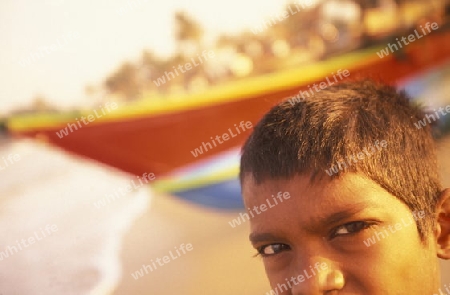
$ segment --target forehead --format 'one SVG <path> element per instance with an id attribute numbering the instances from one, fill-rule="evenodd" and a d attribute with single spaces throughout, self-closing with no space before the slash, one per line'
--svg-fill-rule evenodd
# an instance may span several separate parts
<path id="1" fill-rule="evenodd" d="M 252 204 L 268 197 L 275 195 L 279 192 L 288 192 L 292 195 L 293 193 L 298 198 L 303 196 L 312 196 L 316 199 L 320 196 L 324 196 L 320 200 L 326 202 L 332 200 L 345 202 L 349 195 L 361 194 L 366 195 L 382 191 L 388 193 L 378 185 L 366 177 L 353 173 L 348 173 L 339 178 L 333 177 L 324 177 L 316 181 L 311 181 L 308 175 L 297 175 L 288 179 L 268 179 L 258 184 L 251 175 L 246 176 L 242 183 L 242 191 L 245 203 Z"/>
<path id="2" fill-rule="evenodd" d="M 340 178 L 325 178 L 312 183 L 309 177 L 300 175 L 287 179 L 270 179 L 258 184 L 251 176 L 245 177 L 242 186 L 242 191 L 246 208 L 252 208 L 268 203 L 277 204 L 251 220 L 251 226 L 270 223 L 274 224 L 278 221 L 285 223 L 293 221 L 308 224 L 318 224 L 322 220 L 341 213 L 349 215 L 365 210 L 373 210 L 382 209 L 386 212 L 394 213 L 398 210 L 410 210 L 407 206 L 371 180 L 358 174 L 347 173 Z M 282 199 L 276 196 L 281 193 L 289 193 L 290 199 Z"/>

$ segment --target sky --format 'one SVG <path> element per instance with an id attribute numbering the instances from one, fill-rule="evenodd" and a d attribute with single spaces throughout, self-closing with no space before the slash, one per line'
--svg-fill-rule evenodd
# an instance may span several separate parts
<path id="1" fill-rule="evenodd" d="M 144 49 L 151 49 L 163 56 L 169 56 L 174 50 L 174 28 L 173 15 L 176 10 L 184 10 L 201 23 L 209 37 L 220 32 L 236 32 L 257 25 L 267 17 L 271 17 L 280 11 L 286 2 L 277 0 L 235 0 L 217 1 L 195 0 L 166 0 L 162 1 L 148 0 L 81 0 L 77 1 L 61 0 L 0 0 L 0 115 L 5 114 L 13 109 L 29 105 L 36 95 L 42 95 L 52 104 L 63 109 L 89 105 L 89 98 L 85 93 L 85 85 L 98 85 L 125 60 L 137 61 Z"/>

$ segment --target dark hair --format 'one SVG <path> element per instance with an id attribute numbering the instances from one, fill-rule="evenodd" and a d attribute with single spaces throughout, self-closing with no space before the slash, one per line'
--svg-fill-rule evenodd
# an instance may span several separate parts
<path id="1" fill-rule="evenodd" d="M 325 172 L 333 164 L 355 156 L 378 141 L 386 140 L 387 147 L 360 161 L 349 165 L 334 173 L 331 177 L 339 177 L 346 172 L 360 173 L 368 177 L 408 206 L 412 212 L 424 211 L 426 217 L 416 221 L 419 234 L 423 240 L 434 224 L 434 212 L 441 190 L 435 147 L 430 125 L 419 128 L 414 124 L 425 117 L 425 112 L 418 106 L 412 105 L 408 96 L 403 92 L 399 92 L 393 87 L 369 80 L 364 80 L 337 84 L 322 90 L 306 100 L 296 103 L 284 101 L 272 108 L 255 127 L 242 149 L 240 172 L 241 185 L 246 175 L 251 175 L 257 184 L 269 179 L 289 179 L 296 175 L 310 175 L 312 183 L 318 178 L 329 177 Z"/>

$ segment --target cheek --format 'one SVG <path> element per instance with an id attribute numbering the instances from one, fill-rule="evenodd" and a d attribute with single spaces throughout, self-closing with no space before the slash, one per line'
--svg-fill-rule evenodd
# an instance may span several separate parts
<path id="1" fill-rule="evenodd" d="M 288 272 L 286 271 L 295 264 L 295 259 L 293 256 L 291 251 L 286 251 L 271 257 L 264 258 L 264 266 L 268 274 L 276 274 L 284 272 Z"/>
<path id="2" fill-rule="evenodd" d="M 272 289 L 276 289 L 277 285 L 279 284 L 283 284 L 286 282 L 286 278 L 290 278 L 289 274 L 285 269 L 283 270 L 273 268 L 273 264 L 272 267 L 266 263 L 264 263 L 266 274 Z"/>
<path id="3" fill-rule="evenodd" d="M 287 278 L 289 280 L 293 276 L 298 276 L 297 271 L 299 267 L 296 262 L 295 254 L 291 251 L 286 251 L 274 256 L 270 257 L 263 258 L 263 261 L 266 274 L 272 287 L 277 285 L 279 283 L 285 283 Z"/>
<path id="4" fill-rule="evenodd" d="M 347 261 L 354 261 L 346 265 L 347 280 L 352 281 L 352 285 L 359 290 L 364 290 L 364 294 L 432 294 L 430 291 L 435 283 L 436 267 L 436 260 L 432 255 L 431 251 L 421 243 L 415 224 L 394 232 L 388 231 L 384 238 L 382 237 L 369 247 L 363 247 L 366 249 L 354 255 L 351 260 L 346 257 L 341 258 Z"/>

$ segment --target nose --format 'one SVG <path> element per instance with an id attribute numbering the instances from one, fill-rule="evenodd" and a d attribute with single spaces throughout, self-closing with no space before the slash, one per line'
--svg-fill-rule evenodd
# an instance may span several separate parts
<path id="1" fill-rule="evenodd" d="M 333 295 L 338 294 L 340 290 L 342 290 L 345 284 L 344 275 L 337 264 L 331 261 L 323 259 L 311 259 L 310 264 L 305 267 L 300 268 L 296 267 L 296 271 L 292 275 L 291 279 L 292 283 L 292 295 Z M 292 278 L 296 278 L 295 282 Z"/>

